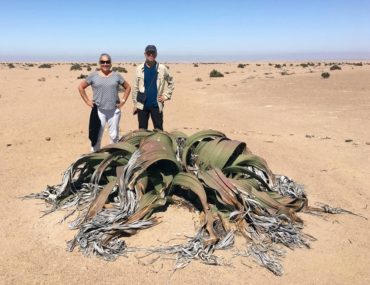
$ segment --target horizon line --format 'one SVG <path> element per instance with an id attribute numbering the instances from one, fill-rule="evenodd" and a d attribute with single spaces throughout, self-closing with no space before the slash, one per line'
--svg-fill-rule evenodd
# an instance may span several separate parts
<path id="1" fill-rule="evenodd" d="M 193 54 L 177 55 L 162 53 L 158 55 L 158 62 L 179 63 L 196 63 L 225 62 L 248 61 L 254 62 L 259 61 L 261 62 L 266 61 L 336 61 L 366 61 L 370 60 L 370 52 L 356 52 L 348 51 L 346 52 L 316 52 L 266 53 L 251 53 L 247 55 L 242 55 L 238 53 L 230 54 L 214 54 L 210 55 L 198 54 Z M 0 62 L 60 62 L 98 62 L 97 57 L 90 54 L 83 55 L 79 54 L 74 55 L 68 54 L 61 55 L 59 54 L 48 55 L 32 54 L 5 54 L 0 53 Z M 115 54 L 111 53 L 114 62 L 143 62 L 144 60 L 143 55 L 129 55 Z"/>

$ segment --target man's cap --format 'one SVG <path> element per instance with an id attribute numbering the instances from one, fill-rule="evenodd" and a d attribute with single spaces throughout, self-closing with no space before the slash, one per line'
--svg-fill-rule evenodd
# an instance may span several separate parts
<path id="1" fill-rule="evenodd" d="M 153 52 L 157 53 L 157 51 L 156 46 L 152 45 L 148 45 L 145 49 L 145 53 L 149 52 Z"/>

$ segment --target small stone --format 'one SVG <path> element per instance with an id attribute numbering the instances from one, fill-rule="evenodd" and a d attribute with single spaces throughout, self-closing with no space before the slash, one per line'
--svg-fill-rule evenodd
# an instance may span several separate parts
<path id="1" fill-rule="evenodd" d="M 45 137 L 46 142 L 47 141 L 50 141 L 51 139 L 51 137 Z"/>
<path id="2" fill-rule="evenodd" d="M 351 139 L 346 139 L 345 141 L 346 143 L 351 142 L 353 142 L 353 140 Z"/>
<path id="3" fill-rule="evenodd" d="M 8 147 L 12 146 L 13 145 L 9 143 L 5 145 L 7 146 Z"/>
<path id="4" fill-rule="evenodd" d="M 370 145 L 370 142 L 366 142 L 366 145 Z"/>

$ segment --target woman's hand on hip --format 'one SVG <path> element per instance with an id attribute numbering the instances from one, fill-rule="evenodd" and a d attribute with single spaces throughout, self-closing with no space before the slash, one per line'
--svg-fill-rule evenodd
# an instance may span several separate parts
<path id="1" fill-rule="evenodd" d="M 116 104 L 117 109 L 118 108 L 122 108 L 123 105 L 124 107 L 125 101 L 121 101 L 120 103 Z"/>

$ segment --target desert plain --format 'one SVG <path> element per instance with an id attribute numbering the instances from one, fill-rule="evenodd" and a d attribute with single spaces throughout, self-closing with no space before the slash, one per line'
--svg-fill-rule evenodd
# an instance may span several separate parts
<path id="1" fill-rule="evenodd" d="M 58 223 L 64 214 L 56 213 L 40 218 L 46 206 L 40 201 L 19 199 L 25 195 L 42 191 L 48 185 L 58 184 L 65 169 L 82 154 L 89 152 L 88 129 L 89 108 L 83 103 L 77 90 L 80 74 L 89 74 L 84 64 L 82 70 L 70 70 L 71 63 L 52 63 L 50 68 L 39 68 L 40 64 L 15 63 L 10 69 L 7 62 L 0 65 L 0 240 L 0 284 L 253 284 L 370 284 L 370 220 L 348 214 L 316 216 L 300 213 L 305 225 L 304 232 L 315 237 L 310 249 L 288 250 L 283 260 L 284 274 L 279 278 L 249 258 L 234 255 L 232 250 L 215 253 L 231 261 L 231 266 L 209 266 L 195 260 L 183 269 L 174 272 L 174 259 L 132 253 L 111 263 L 91 256 L 87 258 L 77 251 L 66 252 L 66 241 L 74 237 L 75 232 L 68 229 L 67 223 Z M 265 158 L 274 173 L 287 175 L 305 186 L 310 204 L 323 203 L 346 209 L 370 219 L 370 67 L 369 63 L 336 62 L 342 70 L 330 70 L 331 62 L 315 62 L 307 66 L 301 62 L 243 62 L 244 68 L 238 67 L 239 62 L 206 64 L 167 63 L 175 81 L 175 90 L 171 101 L 166 102 L 164 117 L 164 130 L 179 130 L 189 134 L 205 129 L 214 129 L 223 132 L 230 138 L 246 142 L 252 152 Z M 166 212 L 158 213 L 163 223 L 125 239 L 129 246 L 157 246 L 172 240 L 185 241 L 184 235 L 191 236 L 196 232 L 196 213 L 171 205 Z M 137 128 L 137 119 L 132 114 L 132 103 L 130 99 L 122 109 L 120 135 Z M 128 70 L 122 74 L 131 85 L 136 66 L 132 63 L 114 63 Z M 209 74 L 215 68 L 225 76 L 211 79 Z M 321 75 L 329 71 L 330 77 L 324 80 Z M 109 144 L 107 131 L 102 144 Z"/>

